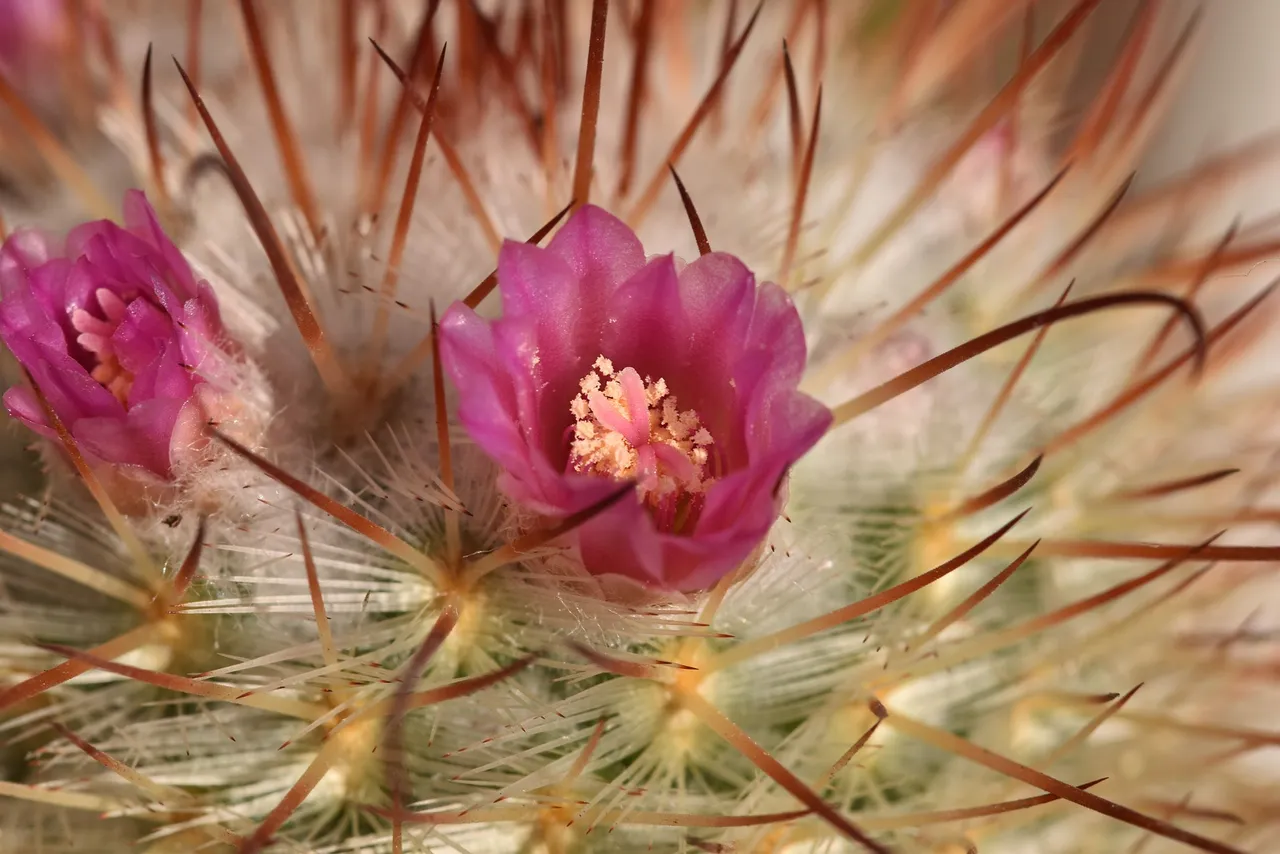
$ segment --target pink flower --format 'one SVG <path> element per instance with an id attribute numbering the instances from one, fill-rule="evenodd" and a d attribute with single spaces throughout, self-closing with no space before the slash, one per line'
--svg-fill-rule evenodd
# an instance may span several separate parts
<path id="1" fill-rule="evenodd" d="M 208 283 L 196 280 L 184 257 L 164 233 L 143 193 L 131 190 L 124 199 L 124 228 L 105 220 L 83 224 L 67 234 L 64 244 L 34 231 L 16 231 L 0 248 L 0 338 L 31 375 L 50 405 L 91 462 L 123 468 L 129 473 L 169 480 L 182 456 L 202 445 L 203 402 L 211 390 L 208 380 L 223 377 L 228 365 L 222 347 L 224 334 L 216 300 Z M 35 394 L 25 385 L 8 389 L 3 398 L 9 413 L 46 437 L 57 439 Z"/>
<path id="2" fill-rule="evenodd" d="M 823 436 L 831 416 L 822 405 L 796 390 L 807 357 L 800 318 L 785 293 L 774 284 L 757 285 L 751 272 L 733 256 L 713 252 L 684 267 L 670 254 L 647 260 L 638 238 L 626 225 L 598 207 L 579 208 L 545 249 L 508 241 L 500 252 L 498 278 L 504 315 L 491 323 L 458 303 L 441 319 L 440 334 L 443 362 L 460 394 L 459 417 L 473 439 L 502 466 L 501 486 L 513 501 L 546 516 L 563 517 L 605 499 L 624 481 L 635 481 L 635 499 L 622 499 L 578 529 L 578 546 L 587 569 L 595 574 L 618 573 L 664 589 L 703 590 L 734 569 L 760 544 L 779 512 L 781 484 L 790 466 Z"/>

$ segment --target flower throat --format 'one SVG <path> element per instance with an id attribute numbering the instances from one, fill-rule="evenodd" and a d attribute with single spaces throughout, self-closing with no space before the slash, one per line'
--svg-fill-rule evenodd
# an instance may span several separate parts
<path id="1" fill-rule="evenodd" d="M 580 382 L 580 393 L 569 406 L 575 420 L 568 464 L 570 470 L 620 480 L 635 480 L 638 493 L 661 530 L 677 533 L 696 521 L 706 489 L 715 481 L 710 475 L 710 448 L 714 441 L 694 410 L 680 410 L 664 379 L 643 378 L 630 366 L 616 372 L 611 361 L 601 355 Z"/>

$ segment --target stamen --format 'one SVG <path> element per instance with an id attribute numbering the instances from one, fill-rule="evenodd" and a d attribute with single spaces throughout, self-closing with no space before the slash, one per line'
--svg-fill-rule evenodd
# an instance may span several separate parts
<path id="1" fill-rule="evenodd" d="M 694 508 L 694 499 L 702 495 L 713 480 L 708 471 L 709 450 L 714 441 L 694 410 L 680 410 L 664 379 L 642 378 L 631 366 L 616 372 L 613 363 L 601 354 L 580 382 L 580 393 L 569 406 L 575 420 L 568 464 L 575 471 L 609 477 L 616 480 L 635 480 L 642 500 L 655 512 L 655 520 L 664 527 L 681 527 L 676 522 L 686 523 Z"/>

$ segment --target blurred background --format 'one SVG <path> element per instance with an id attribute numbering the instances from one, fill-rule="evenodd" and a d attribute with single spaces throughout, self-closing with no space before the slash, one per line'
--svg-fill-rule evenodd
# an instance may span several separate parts
<path id="1" fill-rule="evenodd" d="M 1280 30 L 1280 4 L 1274 0 L 1217 0 L 1184 6 L 1200 5 L 1204 18 L 1194 63 L 1182 84 L 1178 100 L 1139 177 L 1139 184 L 1152 184 L 1189 167 L 1195 161 L 1269 132 L 1280 132 L 1280 52 L 1276 47 L 1276 35 Z M 1263 216 L 1280 212 L 1280 170 L 1274 169 L 1236 187 L 1220 216 Z"/>

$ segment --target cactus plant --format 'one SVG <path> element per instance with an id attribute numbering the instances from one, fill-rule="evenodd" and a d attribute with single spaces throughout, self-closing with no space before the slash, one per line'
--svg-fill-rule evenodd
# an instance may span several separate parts
<path id="1" fill-rule="evenodd" d="M 1130 190 L 1130 173 L 1159 124 L 1199 22 L 1139 2 L 1100 84 L 1078 73 L 1101 3 L 731 2 L 199 1 L 88 4 L 46 18 L 0 11 L 57 39 L 27 39 L 0 92 L 17 125 L 8 236 L 0 256 L 0 335 L 19 366 L 4 402 L 46 464 L 46 491 L 9 497 L 0 526 L 0 728 L 5 732 L 0 841 L 2 851 L 409 852 L 1266 852 L 1278 844 L 1274 657 L 1263 603 L 1280 550 L 1267 539 L 1274 452 L 1266 361 L 1272 291 L 1237 273 L 1276 251 L 1257 225 L 1193 219 L 1238 174 L 1271 153 L 1265 139 L 1161 187 Z"/>

